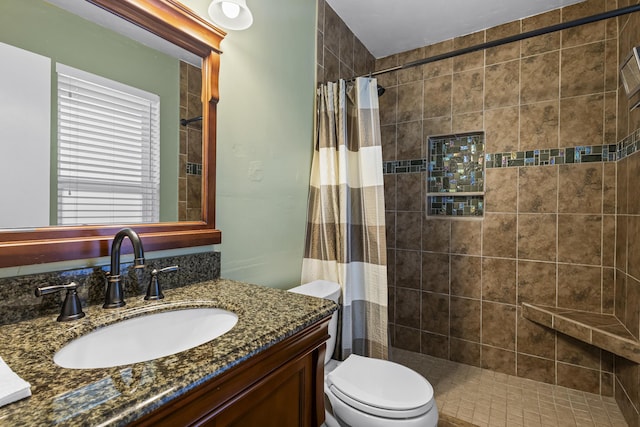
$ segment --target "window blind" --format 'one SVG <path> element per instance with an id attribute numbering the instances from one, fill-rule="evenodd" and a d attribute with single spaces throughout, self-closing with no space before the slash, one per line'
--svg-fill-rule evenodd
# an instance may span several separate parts
<path id="1" fill-rule="evenodd" d="M 114 81 L 57 63 L 58 85 L 58 225 L 147 223 L 159 221 L 159 109 L 160 101 L 158 96 Z"/>

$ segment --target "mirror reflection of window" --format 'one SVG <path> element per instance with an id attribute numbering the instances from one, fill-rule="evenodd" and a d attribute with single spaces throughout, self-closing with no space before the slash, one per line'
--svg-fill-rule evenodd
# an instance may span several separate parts
<path id="1" fill-rule="evenodd" d="M 194 141 L 198 134 L 202 139 L 201 124 L 195 122 L 186 127 L 180 125 L 179 119 L 202 116 L 201 92 L 193 94 L 200 105 L 194 113 L 181 110 L 189 102 L 186 90 L 183 102 L 180 84 L 181 61 L 191 65 L 200 73 L 201 58 L 134 25 L 122 25 L 124 20 L 87 2 L 54 1 L 56 5 L 38 0 L 1 0 L 0 5 L 0 42 L 44 58 L 50 62 L 42 66 L 42 79 L 50 86 L 37 90 L 38 96 L 31 96 L 36 83 L 29 82 L 36 68 L 13 72 L 15 61 L 0 48 L 0 63 L 12 76 L 4 79 L 5 84 L 15 90 L 18 102 L 9 101 L 3 86 L 0 82 L 0 110 L 18 111 L 29 100 L 26 114 L 17 114 L 19 122 L 6 114 L 0 115 L 0 136 L 4 142 L 0 148 L 0 177 L 7 177 L 6 182 L 20 182 L 22 186 L 7 198 L 10 189 L 5 186 L 0 193 L 3 200 L 11 200 L 11 209 L 4 208 L 0 214 L 0 229 L 56 226 L 64 224 L 58 217 L 57 156 L 57 83 L 56 64 L 60 63 L 110 79 L 160 96 L 160 214 L 158 222 L 172 223 L 179 220 L 179 207 L 184 213 L 182 220 L 202 220 L 201 183 L 202 153 L 197 153 L 200 159 L 187 158 L 187 144 L 182 143 L 182 128 L 189 134 L 189 147 L 197 145 L 202 148 L 202 141 Z M 201 85 L 201 77 L 189 80 L 189 95 Z M 181 175 L 188 164 L 198 166 Z M 59 7 L 72 7 L 78 16 Z M 34 148 L 35 142 L 42 143 L 42 148 Z M 184 167 L 179 163 L 184 153 Z M 184 196 L 179 203 L 179 189 Z M 12 137 L 4 137 L 10 131 L 14 133 Z M 110 217 L 112 207 L 104 214 Z M 89 220 L 81 223 L 99 224 Z M 13 141 L 11 149 L 6 141 Z M 42 34 L 47 34 L 44 44 Z"/>
<path id="2" fill-rule="evenodd" d="M 156 95 L 133 87 L 61 64 L 57 64 L 58 82 L 58 175 L 57 220 L 59 225 L 138 223 L 151 223 L 159 221 L 160 157 L 160 132 L 159 120 L 160 98 Z"/>

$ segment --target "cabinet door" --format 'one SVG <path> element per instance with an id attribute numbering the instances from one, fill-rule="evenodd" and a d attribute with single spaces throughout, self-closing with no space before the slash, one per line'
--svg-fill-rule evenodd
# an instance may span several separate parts
<path id="1" fill-rule="evenodd" d="M 313 360 L 310 354 L 282 367 L 272 374 L 252 386 L 235 399 L 232 405 L 219 412 L 208 422 L 204 421 L 203 426 L 230 427 L 249 427 L 253 426 L 266 427 L 304 427 L 311 426 L 314 390 Z"/>
<path id="2" fill-rule="evenodd" d="M 241 363 L 234 366 L 227 371 L 132 423 L 132 425 L 148 427 L 205 426 L 218 427 L 222 426 L 237 427 L 319 427 L 324 421 L 324 361 L 330 316 L 326 317 Z"/>

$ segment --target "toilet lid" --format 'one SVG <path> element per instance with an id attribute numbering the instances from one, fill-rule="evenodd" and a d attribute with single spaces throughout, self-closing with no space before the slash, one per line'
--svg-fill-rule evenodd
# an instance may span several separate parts
<path id="1" fill-rule="evenodd" d="M 397 418 L 418 416 L 428 411 L 433 404 L 433 389 L 430 383 L 418 373 L 404 366 L 388 361 L 351 355 L 327 376 L 327 385 L 334 394 L 346 403 L 358 409 L 374 415 Z"/>

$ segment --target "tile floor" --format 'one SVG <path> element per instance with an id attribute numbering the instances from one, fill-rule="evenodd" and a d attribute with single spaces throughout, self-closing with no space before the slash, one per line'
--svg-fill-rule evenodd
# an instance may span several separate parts
<path id="1" fill-rule="evenodd" d="M 440 413 L 483 427 L 570 427 L 626 427 L 627 425 L 613 397 L 606 397 L 521 378 L 408 351 L 393 348 L 389 351 L 391 360 L 409 367 L 424 375 L 435 389 L 436 400 Z"/>

